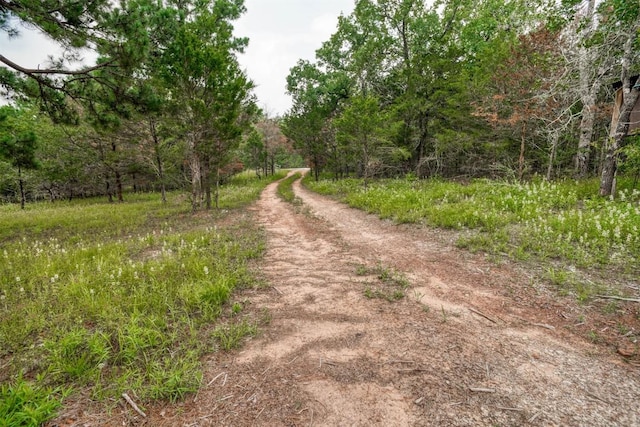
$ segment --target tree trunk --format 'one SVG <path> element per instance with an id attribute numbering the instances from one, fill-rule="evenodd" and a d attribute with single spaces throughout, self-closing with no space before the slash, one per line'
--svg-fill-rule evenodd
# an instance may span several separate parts
<path id="1" fill-rule="evenodd" d="M 121 176 L 118 170 L 116 169 L 114 173 L 115 177 L 116 185 L 116 190 L 117 198 L 118 202 L 123 202 L 123 187 L 122 183 Z"/>
<path id="2" fill-rule="evenodd" d="M 199 156 L 196 149 L 195 135 L 190 134 L 188 137 L 189 161 L 189 166 L 191 173 L 191 182 L 192 212 L 196 212 L 200 206 L 201 188 L 201 165 Z"/>
<path id="3" fill-rule="evenodd" d="M 154 118 L 149 121 L 150 125 L 150 130 L 153 142 L 154 151 L 158 177 L 160 182 L 162 204 L 167 204 L 164 170 L 161 153 L 160 144 Z"/>
<path id="4" fill-rule="evenodd" d="M 518 178 L 521 182 L 524 174 L 525 152 L 525 148 L 526 146 L 525 141 L 526 129 L 526 125 L 524 122 L 522 126 L 520 151 L 518 163 Z"/>
<path id="5" fill-rule="evenodd" d="M 107 172 L 106 179 L 106 190 L 108 197 L 108 199 L 109 203 L 113 203 L 113 195 L 111 190 L 111 186 L 108 174 Z"/>
<path id="6" fill-rule="evenodd" d="M 553 167 L 555 160 L 557 151 L 557 147 L 559 142 L 559 134 L 555 131 L 552 136 L 551 147 L 549 155 L 548 166 L 546 176 L 546 181 L 551 181 L 553 173 Z"/>
<path id="7" fill-rule="evenodd" d="M 583 106 L 581 114 L 580 135 L 575 162 L 576 174 L 580 177 L 585 177 L 588 173 L 588 169 L 591 143 L 593 135 L 595 111 L 596 105 L 596 97 L 601 85 L 598 77 L 593 75 L 594 64 L 597 58 L 593 47 L 590 48 L 583 45 L 578 48 L 579 54 L 579 74 L 580 96 Z M 578 43 L 585 43 L 592 35 L 596 28 L 596 22 L 594 18 L 595 12 L 595 0 L 588 0 L 584 26 L 580 33 Z"/>
<path id="8" fill-rule="evenodd" d="M 215 190 L 215 208 L 219 210 L 219 200 L 220 180 L 220 168 L 216 168 L 216 180 L 215 185 L 216 183 Z"/>
<path id="9" fill-rule="evenodd" d="M 577 176 L 582 178 L 588 176 L 588 171 L 591 143 L 593 135 L 595 114 L 595 96 L 590 95 L 583 98 L 583 102 L 582 117 L 580 125 L 580 136 L 578 145 L 578 149 L 575 160 L 575 167 Z"/>
<path id="10" fill-rule="evenodd" d="M 116 161 L 113 167 L 114 174 L 115 178 L 116 192 L 118 202 L 123 202 L 123 190 L 121 177 L 120 173 L 118 169 L 118 162 L 116 156 Z M 117 151 L 117 145 L 113 139 L 111 142 L 111 151 L 116 154 Z"/>
<path id="11" fill-rule="evenodd" d="M 610 196 L 614 194 L 615 190 L 615 179 L 617 168 L 617 163 L 618 151 L 622 145 L 622 141 L 627 134 L 629 127 L 629 122 L 631 113 L 640 95 L 640 77 L 632 80 L 630 75 L 631 65 L 631 59 L 633 56 L 633 47 L 637 25 L 632 28 L 625 45 L 622 61 L 622 103 L 613 135 L 608 139 L 603 164 L 599 194 L 602 196 Z"/>
<path id="12" fill-rule="evenodd" d="M 22 174 L 21 169 L 22 168 L 18 167 L 18 173 L 19 187 L 21 198 L 21 209 L 24 210 L 25 208 L 26 201 L 26 197 L 24 187 L 24 182 L 22 178 Z"/>

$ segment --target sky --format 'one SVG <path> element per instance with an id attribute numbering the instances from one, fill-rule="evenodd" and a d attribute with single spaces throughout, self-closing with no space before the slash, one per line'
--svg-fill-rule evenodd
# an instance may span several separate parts
<path id="1" fill-rule="evenodd" d="M 286 93 L 286 76 L 299 59 L 314 60 L 315 52 L 336 30 L 338 16 L 342 13 L 349 15 L 353 9 L 354 0 L 244 0 L 248 11 L 235 23 L 236 35 L 240 37 L 248 37 L 250 41 L 245 53 L 239 56 L 239 62 L 256 85 L 255 91 L 260 107 L 271 116 L 282 115 L 291 107 L 291 99 Z M 22 29 L 20 37 L 8 40 L 5 33 L 0 33 L 0 54 L 25 67 L 45 66 L 49 54 L 57 51 L 57 45 L 35 31 Z"/>

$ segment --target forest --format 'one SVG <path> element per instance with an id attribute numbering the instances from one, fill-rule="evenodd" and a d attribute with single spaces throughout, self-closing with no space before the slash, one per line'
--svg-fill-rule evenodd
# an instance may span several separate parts
<path id="1" fill-rule="evenodd" d="M 0 22 L 5 33 L 18 36 L 22 23 L 37 27 L 66 49 L 62 58 L 52 58 L 48 68 L 28 69 L 1 55 L 0 82 L 5 97 L 14 101 L 0 109 L 0 197 L 7 203 L 106 195 L 111 200 L 123 200 L 123 191 L 187 189 L 194 210 L 215 205 L 219 184 L 241 168 L 254 169 L 261 175 L 274 172 L 276 166 L 301 166 L 304 160 L 317 174 L 326 172 L 337 178 L 354 175 L 365 178 L 408 176 L 465 179 L 480 177 L 523 180 L 538 176 L 546 179 L 599 177 L 601 196 L 614 194 L 617 174 L 637 178 L 640 173 L 640 140 L 633 134 L 637 127 L 638 73 L 640 6 L 635 1 L 459 0 L 428 2 L 413 0 L 358 0 L 352 13 L 340 16 L 335 33 L 317 50 L 315 61 L 300 60 L 287 77 L 286 88 L 294 103 L 284 117 L 269 117 L 259 110 L 250 77 L 239 67 L 237 57 L 250 41 L 234 36 L 232 23 L 246 11 L 242 0 L 198 1 L 88 1 L 84 8 L 69 0 L 55 0 L 34 3 L 1 2 Z M 96 65 L 87 66 L 77 61 L 87 49 L 99 55 Z"/>
<path id="2" fill-rule="evenodd" d="M 340 17 L 337 30 L 316 53 L 316 61 L 299 61 L 286 80 L 295 104 L 283 120 L 283 130 L 298 146 L 317 171 L 328 171 L 337 178 L 354 173 L 365 179 L 380 176 L 412 175 L 418 177 L 471 178 L 476 177 L 525 179 L 540 175 L 546 179 L 601 177 L 600 195 L 612 195 L 616 174 L 638 175 L 638 137 L 629 135 L 637 126 L 638 117 L 630 115 L 638 101 L 639 4 L 634 1 L 437 1 L 430 5 L 414 0 L 357 1 L 353 14 Z M 616 89 L 620 102 L 615 107 L 618 120 L 611 122 Z"/>
<path id="3" fill-rule="evenodd" d="M 277 120 L 260 112 L 252 91 L 253 83 L 239 66 L 236 55 L 242 52 L 249 40 L 234 37 L 232 23 L 246 10 L 241 0 L 207 2 L 197 1 L 87 1 L 54 0 L 42 2 L 0 2 L 0 27 L 11 36 L 19 36 L 23 26 L 37 27 L 65 49 L 62 58 L 51 57 L 47 68 L 28 69 L 0 55 L 0 83 L 4 96 L 14 102 L 0 108 L 0 196 L 4 202 L 20 202 L 24 208 L 25 201 L 71 199 L 101 195 L 120 202 L 127 191 L 157 191 L 163 194 L 170 189 L 189 190 L 193 210 L 217 204 L 219 185 L 232 175 L 244 169 L 255 169 L 260 175 L 273 174 L 276 164 L 286 166 L 297 161 L 278 127 Z M 87 66 L 79 60 L 88 50 L 98 54 L 97 65 Z"/>

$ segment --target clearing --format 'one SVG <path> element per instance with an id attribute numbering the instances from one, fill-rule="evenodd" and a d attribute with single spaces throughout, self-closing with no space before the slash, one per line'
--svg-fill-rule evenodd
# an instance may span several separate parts
<path id="1" fill-rule="evenodd" d="M 444 232 L 392 224 L 305 190 L 297 180 L 293 189 L 304 205 L 296 207 L 276 197 L 277 182 L 266 188 L 252 212 L 267 231 L 268 248 L 261 268 L 270 287 L 241 292 L 251 310 L 270 312 L 271 320 L 258 337 L 248 342 L 240 351 L 214 354 L 207 360 L 203 388 L 177 405 L 153 405 L 145 408 L 147 418 L 143 418 L 127 406 L 119 406 L 110 414 L 95 414 L 81 409 L 71 418 L 50 425 L 244 426 L 257 425 L 280 426 L 523 426 L 627 426 L 640 425 L 640 377 L 638 369 L 607 348 L 585 340 L 571 330 L 579 326 L 576 306 L 568 305 L 534 284 L 531 276 L 514 265 L 494 263 L 481 254 L 476 255 L 454 248 Z"/>

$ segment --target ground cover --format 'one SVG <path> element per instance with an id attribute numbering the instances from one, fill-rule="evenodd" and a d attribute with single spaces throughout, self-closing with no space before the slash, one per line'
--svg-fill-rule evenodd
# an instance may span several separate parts
<path id="1" fill-rule="evenodd" d="M 351 179 L 337 181 L 323 180 L 317 183 L 307 178 L 306 185 L 315 191 L 336 196 L 350 205 L 401 223 L 416 223 L 461 231 L 455 240 L 458 247 L 495 254 L 505 254 L 517 260 L 527 260 L 531 258 L 548 262 L 547 277 L 562 286 L 575 281 L 575 269 L 597 268 L 614 274 L 623 281 L 640 271 L 640 191 L 623 181 L 616 199 L 604 199 L 596 196 L 598 183 L 594 181 L 575 181 L 514 183 L 483 180 L 461 183 L 437 180 L 415 181 L 403 179 L 377 181 L 364 190 L 361 180 Z M 588 291 L 583 289 L 579 297 L 588 297 Z"/>
<path id="2" fill-rule="evenodd" d="M 53 415 L 65 397 L 72 393 L 85 393 L 89 399 L 109 404 L 129 392 L 142 402 L 160 399 L 174 401 L 199 388 L 202 377 L 200 358 L 203 354 L 236 347 L 243 337 L 257 333 L 256 322 L 243 317 L 241 302 L 233 301 L 233 289 L 255 286 L 260 282 L 250 268 L 251 261 L 262 254 L 264 242 L 261 232 L 243 212 L 246 205 L 257 197 L 268 182 L 283 175 L 278 175 L 267 181 L 240 177 L 221 188 L 221 210 L 191 215 L 189 200 L 181 193 L 171 193 L 165 206 L 156 194 L 129 194 L 124 204 L 109 204 L 99 200 L 35 204 L 22 211 L 12 206 L 0 206 L 0 377 L 3 386 L 0 390 L 0 417 L 10 425 L 38 425 Z"/>

